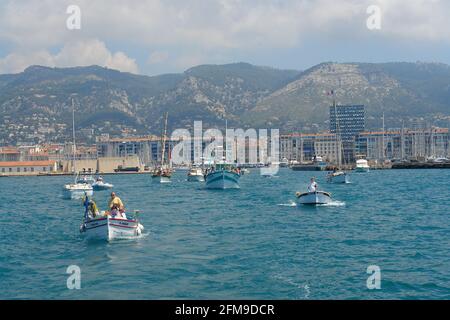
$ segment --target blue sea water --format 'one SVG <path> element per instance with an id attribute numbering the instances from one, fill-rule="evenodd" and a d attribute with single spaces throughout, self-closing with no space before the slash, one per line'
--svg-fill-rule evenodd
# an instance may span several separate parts
<path id="1" fill-rule="evenodd" d="M 148 175 L 120 175 L 106 176 L 129 210 L 139 209 L 146 234 L 138 240 L 125 240 L 108 243 L 87 241 L 80 236 L 79 227 L 83 213 L 82 201 L 64 200 L 61 195 L 62 185 L 70 181 L 71 177 L 0 177 L 0 299 L 309 299 L 450 299 L 450 170 L 397 170 L 373 171 L 367 174 L 351 174 L 352 184 L 330 185 L 325 183 L 325 173 L 317 173 L 321 188 L 331 192 L 336 202 L 329 206 L 313 207 L 295 206 L 295 191 L 304 191 L 312 172 L 296 172 L 282 168 L 276 178 L 262 178 L 256 170 L 241 178 L 241 190 L 214 191 L 204 189 L 202 184 L 185 182 L 185 171 L 177 171 L 171 184 L 155 184 Z M 68 265 L 78 265 L 81 269 L 81 290 L 69 290 L 66 285 Z M 369 290 L 366 285 L 368 265 L 378 265 L 381 270 L 381 290 Z M 108 198 L 108 191 L 95 193 L 96 202 L 104 209 Z"/>

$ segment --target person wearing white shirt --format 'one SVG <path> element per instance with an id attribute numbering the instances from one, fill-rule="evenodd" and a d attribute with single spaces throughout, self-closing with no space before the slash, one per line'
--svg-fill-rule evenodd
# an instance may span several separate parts
<path id="1" fill-rule="evenodd" d="M 309 187 L 308 188 L 308 192 L 313 193 L 311 192 L 316 192 L 318 187 L 318 186 L 316 182 L 314 177 L 312 178 L 311 178 Z"/>

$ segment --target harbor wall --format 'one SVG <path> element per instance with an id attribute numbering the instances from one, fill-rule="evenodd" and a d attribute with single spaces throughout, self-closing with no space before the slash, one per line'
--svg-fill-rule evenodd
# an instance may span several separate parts
<path id="1" fill-rule="evenodd" d="M 75 162 L 76 170 L 81 172 L 82 171 L 90 171 L 93 173 L 97 172 L 102 173 L 114 173 L 114 170 L 120 166 L 125 167 L 138 167 L 143 171 L 143 167 L 140 161 L 138 156 L 129 156 L 125 157 L 104 157 L 96 159 L 82 160 L 76 160 Z M 65 160 L 61 162 L 60 171 L 68 173 L 72 172 L 72 160 Z"/>
<path id="2" fill-rule="evenodd" d="M 392 165 L 392 169 L 450 169 L 450 163 L 439 163 L 419 162 L 410 162 L 406 163 L 395 163 Z"/>

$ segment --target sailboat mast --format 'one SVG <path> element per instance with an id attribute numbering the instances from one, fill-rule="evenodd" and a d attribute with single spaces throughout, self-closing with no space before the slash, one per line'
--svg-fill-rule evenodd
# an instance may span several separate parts
<path id="1" fill-rule="evenodd" d="M 332 92 L 333 100 L 333 106 L 334 110 L 336 131 L 335 135 L 336 137 L 336 149 L 337 165 L 339 169 L 341 166 L 341 154 L 342 150 L 340 140 L 340 136 L 339 121 L 337 111 L 337 109 L 335 95 L 334 89 Z"/>
<path id="2" fill-rule="evenodd" d="M 382 122 L 382 158 L 384 161 L 386 153 L 385 150 L 385 116 L 383 111 Z"/>
<path id="3" fill-rule="evenodd" d="M 225 145 L 224 143 L 225 147 L 225 155 L 222 148 L 222 159 L 220 160 L 228 159 L 230 158 L 226 156 L 229 154 L 228 146 L 227 131 L 228 130 L 227 119 L 225 119 Z"/>
<path id="4" fill-rule="evenodd" d="M 164 164 L 165 153 L 165 149 L 166 139 L 167 129 L 168 113 L 166 112 L 165 116 L 164 129 L 161 141 L 162 145 L 161 165 L 162 168 Z"/>
<path id="5" fill-rule="evenodd" d="M 74 121 L 75 115 L 75 108 L 73 98 L 72 101 L 72 134 L 73 138 L 72 155 L 72 165 L 74 173 L 75 175 L 76 171 L 76 159 L 75 161 L 76 150 L 75 131 L 75 119 Z"/>
<path id="6" fill-rule="evenodd" d="M 405 146 L 404 137 L 404 122 L 402 119 L 401 139 L 401 160 L 404 160 L 405 159 L 404 150 Z"/>

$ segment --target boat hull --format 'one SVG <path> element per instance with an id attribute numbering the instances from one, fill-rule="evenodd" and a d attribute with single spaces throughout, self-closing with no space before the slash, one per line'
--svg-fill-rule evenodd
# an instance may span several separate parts
<path id="1" fill-rule="evenodd" d="M 239 181 L 240 175 L 236 173 L 226 170 L 222 170 L 224 171 L 219 171 L 208 173 L 206 177 L 206 188 L 211 189 L 240 189 Z"/>
<path id="2" fill-rule="evenodd" d="M 89 220 L 83 223 L 80 228 L 80 232 L 88 239 L 110 241 L 118 239 L 130 239 L 138 237 L 142 234 L 143 226 L 136 220 L 131 220 L 119 219 L 108 217 L 104 217 L 102 218 Z"/>
<path id="3" fill-rule="evenodd" d="M 305 193 L 297 195 L 297 203 L 301 204 L 302 205 L 318 205 L 331 203 L 332 201 L 331 195 L 328 193 L 320 191 L 315 192 Z"/>
<path id="4" fill-rule="evenodd" d="M 325 171 L 326 167 L 326 165 L 310 164 L 311 165 L 305 164 L 303 165 L 292 165 L 291 168 L 294 171 Z"/>
<path id="5" fill-rule="evenodd" d="M 339 184 L 346 183 L 350 183 L 350 181 L 349 177 L 347 173 L 342 173 L 344 174 L 341 174 L 333 176 L 329 176 L 328 178 L 328 182 L 331 183 Z"/>
<path id="6" fill-rule="evenodd" d="M 66 199 L 81 199 L 87 195 L 88 196 L 93 196 L 93 189 L 86 189 L 88 190 L 81 189 L 83 190 L 75 189 L 65 189 L 67 188 L 63 189 L 63 198 Z"/>
<path id="7" fill-rule="evenodd" d="M 99 184 L 95 183 L 92 185 L 93 189 L 93 190 L 97 191 L 101 191 L 111 189 L 113 188 L 113 185 L 108 183 Z"/>
<path id="8" fill-rule="evenodd" d="M 355 170 L 355 172 L 360 173 L 367 173 L 371 170 L 370 169 L 369 167 L 356 167 Z"/>
<path id="9" fill-rule="evenodd" d="M 169 176 L 156 175 L 152 175 L 152 179 L 155 181 L 158 181 L 160 183 L 171 183 L 171 177 Z"/>

